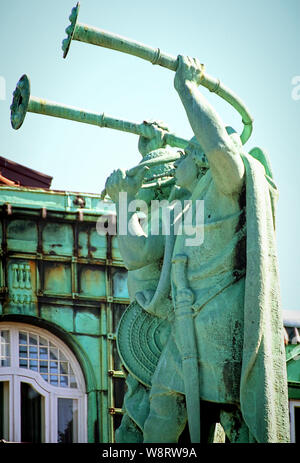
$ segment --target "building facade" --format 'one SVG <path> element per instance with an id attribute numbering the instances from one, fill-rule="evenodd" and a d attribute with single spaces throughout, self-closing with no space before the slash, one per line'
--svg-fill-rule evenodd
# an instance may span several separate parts
<path id="1" fill-rule="evenodd" d="M 124 378 L 117 353 L 115 332 L 118 321 L 128 303 L 127 276 L 118 249 L 115 237 L 98 233 L 96 227 L 97 221 L 114 215 L 113 205 L 108 202 L 99 202 L 99 196 L 62 192 L 33 188 L 0 186 L 1 225 L 0 313 L 0 438 L 11 441 L 24 442 L 113 442 L 114 430 L 120 421 L 124 386 Z"/>
<path id="2" fill-rule="evenodd" d="M 114 205 L 108 201 L 100 201 L 98 195 L 74 193 L 37 188 L 2 185 L 0 189 L 0 206 L 1 216 L 0 239 L 1 243 L 0 288 L 0 439 L 17 442 L 114 442 L 114 432 L 121 420 L 125 381 L 116 347 L 116 331 L 119 319 L 129 302 L 127 287 L 127 272 L 123 265 L 115 236 L 100 233 L 97 224 L 115 220 Z M 285 314 L 285 334 L 292 441 L 300 441 L 300 338 L 297 330 L 300 325 L 300 320 Z"/>

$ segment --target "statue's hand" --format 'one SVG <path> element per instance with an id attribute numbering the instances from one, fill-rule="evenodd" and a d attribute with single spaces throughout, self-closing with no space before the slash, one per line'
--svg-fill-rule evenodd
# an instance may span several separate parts
<path id="1" fill-rule="evenodd" d="M 144 121 L 142 127 L 143 131 L 143 135 L 139 136 L 138 148 L 143 157 L 144 156 L 154 150 L 164 147 L 166 143 L 165 142 L 164 137 L 166 132 L 169 132 L 169 129 L 165 123 L 161 121 Z"/>
<path id="2" fill-rule="evenodd" d="M 126 192 L 130 198 L 134 197 L 140 188 L 142 184 L 145 172 L 149 168 L 144 166 L 139 169 L 134 175 L 128 175 L 128 172 L 122 169 L 115 170 L 108 178 L 106 181 L 105 188 L 108 194 L 112 200 L 116 203 L 119 201 L 119 192 Z"/>
<path id="3" fill-rule="evenodd" d="M 174 86 L 177 91 L 179 91 L 185 83 L 186 81 L 190 81 L 200 85 L 201 81 L 203 77 L 204 67 L 197 58 L 193 58 L 180 55 L 178 57 L 178 65 L 175 76 L 174 81 Z"/>

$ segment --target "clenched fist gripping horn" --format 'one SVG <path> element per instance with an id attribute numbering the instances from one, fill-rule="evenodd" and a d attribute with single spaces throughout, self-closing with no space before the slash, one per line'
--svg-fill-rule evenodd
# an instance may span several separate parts
<path id="1" fill-rule="evenodd" d="M 80 41 L 130 54 L 138 57 L 176 72 L 178 63 L 177 58 L 162 52 L 159 48 L 153 48 L 138 42 L 94 27 L 83 24 L 77 22 L 80 4 L 79 3 L 73 8 L 69 17 L 71 23 L 66 29 L 67 37 L 63 41 L 62 46 L 64 59 L 67 56 L 72 40 Z M 242 101 L 229 89 L 224 86 L 218 79 L 203 73 L 203 77 L 201 81 L 201 85 L 207 88 L 210 92 L 214 92 L 234 107 L 238 111 L 241 116 L 244 127 L 240 137 L 243 144 L 248 140 L 252 132 L 252 126 L 253 120 L 248 110 Z"/>

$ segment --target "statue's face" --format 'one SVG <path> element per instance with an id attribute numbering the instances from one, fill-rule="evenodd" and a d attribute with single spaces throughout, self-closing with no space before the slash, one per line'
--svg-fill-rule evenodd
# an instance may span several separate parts
<path id="1" fill-rule="evenodd" d="M 175 161 L 174 165 L 176 169 L 175 174 L 176 184 L 181 187 L 192 191 L 195 185 L 198 180 L 199 169 L 195 162 L 194 156 L 190 153 L 182 157 L 176 161 Z"/>

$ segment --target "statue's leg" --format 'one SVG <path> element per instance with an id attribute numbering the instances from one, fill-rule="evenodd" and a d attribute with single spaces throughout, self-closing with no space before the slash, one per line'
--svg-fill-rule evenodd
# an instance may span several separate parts
<path id="1" fill-rule="evenodd" d="M 143 441 L 143 435 L 141 430 L 128 415 L 126 412 L 123 417 L 120 425 L 117 429 L 115 433 L 115 437 L 116 443 L 142 443 Z"/>
<path id="2" fill-rule="evenodd" d="M 185 400 L 184 395 L 155 387 L 151 389 L 150 398 L 150 412 L 145 422 L 144 429 L 144 443 L 177 443 L 180 435 L 184 429 L 187 419 Z"/>
<path id="3" fill-rule="evenodd" d="M 240 409 L 236 405 L 231 407 L 222 409 L 220 413 L 220 422 L 224 430 L 225 434 L 228 439 L 230 443 L 246 443 L 253 442 L 249 429 L 242 416 Z"/>
<path id="4" fill-rule="evenodd" d="M 117 429 L 115 435 L 117 443 L 130 443 L 143 442 L 143 431 L 142 431 L 145 420 L 149 413 L 149 388 L 147 388 L 134 378 L 131 374 L 127 373 L 126 382 L 127 389 L 124 396 L 123 406 L 122 407 L 125 411 L 120 425 Z"/>

